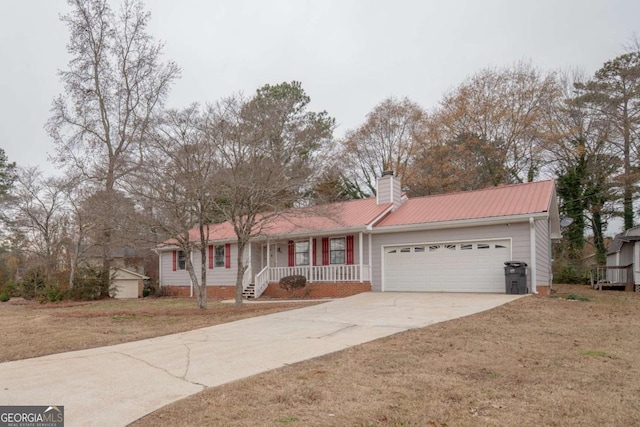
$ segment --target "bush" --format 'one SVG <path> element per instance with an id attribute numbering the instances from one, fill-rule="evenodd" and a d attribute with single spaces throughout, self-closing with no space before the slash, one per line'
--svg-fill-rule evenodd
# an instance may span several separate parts
<path id="1" fill-rule="evenodd" d="M 18 286 L 15 281 L 11 280 L 8 280 L 5 285 L 5 289 L 7 293 L 11 296 L 20 296 Z"/>
<path id="2" fill-rule="evenodd" d="M 286 276 L 279 280 L 279 284 L 280 288 L 285 290 L 290 293 L 297 289 L 305 288 L 306 284 L 306 277 L 301 275 L 293 275 L 289 276 Z"/>
<path id="3" fill-rule="evenodd" d="M 7 289 L 5 288 L 0 294 L 0 302 L 5 302 L 9 301 L 11 297 Z"/>
<path id="4" fill-rule="evenodd" d="M 47 286 L 39 296 L 39 303 L 52 302 L 57 302 L 61 301 L 65 299 L 65 292 L 57 286 Z"/>
<path id="5" fill-rule="evenodd" d="M 43 270 L 40 268 L 34 268 L 26 271 L 20 283 L 19 290 L 20 295 L 27 300 L 37 298 L 44 290 L 46 286 L 45 276 Z"/>
<path id="6" fill-rule="evenodd" d="M 144 298 L 148 297 L 151 293 L 151 289 L 149 288 L 144 288 L 142 294 L 143 298 Z"/>
<path id="7" fill-rule="evenodd" d="M 69 298 L 76 300 L 95 300 L 105 298 L 109 296 L 109 290 L 111 282 L 111 279 L 107 271 L 101 269 L 97 269 L 88 267 L 78 270 L 74 283 L 73 288 L 69 289 Z"/>

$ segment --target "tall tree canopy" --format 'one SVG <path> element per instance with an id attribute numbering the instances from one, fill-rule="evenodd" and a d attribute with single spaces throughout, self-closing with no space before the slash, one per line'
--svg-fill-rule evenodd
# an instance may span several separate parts
<path id="1" fill-rule="evenodd" d="M 71 58 L 67 69 L 59 72 L 66 91 L 53 101 L 52 114 L 46 128 L 56 144 L 57 161 L 69 168 L 79 170 L 85 177 L 101 186 L 107 198 L 142 161 L 143 148 L 153 115 L 159 112 L 174 80 L 179 76 L 179 69 L 174 62 L 161 62 L 163 44 L 156 42 L 147 30 L 150 17 L 139 0 L 125 0 L 118 12 L 114 12 L 107 0 L 68 0 L 72 10 L 61 18 L 71 33 L 67 47 Z M 105 268 L 109 267 L 112 250 L 110 226 L 117 217 L 111 217 L 101 235 Z"/>
<path id="2" fill-rule="evenodd" d="M 406 98 L 400 100 L 393 98 L 387 98 L 377 105 L 373 109 L 367 116 L 364 124 L 354 130 L 347 132 L 343 142 L 343 156 L 346 162 L 346 169 L 345 174 L 348 180 L 347 187 L 356 187 L 358 193 L 374 195 L 376 191 L 376 179 L 386 170 L 393 170 L 396 175 L 402 179 L 404 185 L 410 188 L 416 178 L 413 167 L 414 155 L 423 141 L 426 130 L 426 113 L 422 107 Z"/>
<path id="3" fill-rule="evenodd" d="M 639 179 L 638 168 L 640 164 L 638 160 L 638 147 L 640 135 L 640 52 L 625 53 L 606 63 L 595 74 L 594 78 L 585 83 L 580 83 L 576 86 L 581 92 L 580 100 L 596 109 L 610 121 L 613 131 L 610 136 L 610 141 L 618 146 L 620 155 L 623 160 L 623 168 L 621 176 L 623 191 L 623 216 L 625 230 L 634 226 L 634 216 L 633 201 L 636 190 L 635 186 Z"/>

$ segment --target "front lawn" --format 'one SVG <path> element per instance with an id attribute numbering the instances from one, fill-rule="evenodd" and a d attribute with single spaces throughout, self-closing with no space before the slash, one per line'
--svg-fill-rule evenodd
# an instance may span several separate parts
<path id="1" fill-rule="evenodd" d="M 623 426 L 640 425 L 640 294 L 609 291 L 596 291 L 580 286 L 557 286 L 557 292 L 550 297 L 529 296 L 489 311 L 464 318 L 410 331 L 211 389 L 161 409 L 134 424 L 138 427 L 164 425 L 181 426 L 216 425 L 233 426 L 493 426 Z"/>

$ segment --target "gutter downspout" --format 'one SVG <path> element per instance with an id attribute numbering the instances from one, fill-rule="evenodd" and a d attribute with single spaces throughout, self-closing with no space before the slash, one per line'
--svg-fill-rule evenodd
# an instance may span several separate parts
<path id="1" fill-rule="evenodd" d="M 191 275 L 189 275 L 190 279 L 190 297 L 194 297 L 193 280 L 191 279 Z M 190 255 L 191 264 L 193 267 L 193 251 L 190 251 L 189 257 Z"/>
<path id="2" fill-rule="evenodd" d="M 535 221 L 533 217 L 529 217 L 530 229 L 530 267 L 531 293 L 537 294 L 536 283 L 537 277 L 536 275 L 537 271 L 536 260 L 537 256 L 536 251 L 536 238 Z"/>

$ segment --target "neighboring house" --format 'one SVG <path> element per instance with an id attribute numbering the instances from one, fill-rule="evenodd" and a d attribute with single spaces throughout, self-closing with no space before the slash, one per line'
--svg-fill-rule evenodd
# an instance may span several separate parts
<path id="1" fill-rule="evenodd" d="M 148 277 L 133 271 L 122 268 L 114 268 L 111 275 L 112 279 L 110 290 L 111 297 L 119 299 L 136 298 L 142 297 L 144 281 L 150 279 Z"/>
<path id="2" fill-rule="evenodd" d="M 337 203 L 318 207 L 293 209 L 264 226 L 245 251 L 244 258 L 249 266 L 243 278 L 245 294 L 252 296 L 279 294 L 278 280 L 285 276 L 299 273 L 307 278 L 311 296 L 345 296 L 364 291 L 505 292 L 504 262 L 512 259 L 528 263 L 528 288 L 531 293 L 549 292 L 551 284 L 551 239 L 561 238 L 554 180 L 489 188 L 483 190 L 414 198 L 403 197 L 399 180 L 390 173 L 385 173 L 378 181 L 377 197 Z M 228 222 L 211 226 L 209 236 L 211 244 L 208 248 L 207 279 L 209 296 L 233 297 L 236 276 L 237 247 L 232 227 Z M 194 295 L 185 267 L 185 257 L 190 256 L 200 278 L 200 254 L 183 254 L 170 240 L 156 249 L 160 259 L 160 286 L 177 295 Z"/>
<path id="3" fill-rule="evenodd" d="M 607 253 L 607 258 L 606 267 L 596 267 L 596 275 L 594 280 L 600 284 L 627 285 L 640 284 L 640 225 L 629 229 L 615 236 L 611 244 Z"/>

